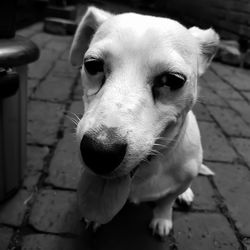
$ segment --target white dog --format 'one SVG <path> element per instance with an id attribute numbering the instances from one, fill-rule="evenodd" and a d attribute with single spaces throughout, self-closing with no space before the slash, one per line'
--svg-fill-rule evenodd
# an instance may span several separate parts
<path id="1" fill-rule="evenodd" d="M 150 225 L 154 233 L 163 236 L 168 235 L 172 227 L 172 206 L 177 197 L 189 204 L 193 201 L 193 193 L 189 186 L 198 173 L 209 174 L 214 173 L 202 164 L 202 149 L 197 121 L 191 110 L 197 100 L 197 78 L 206 70 L 214 55 L 220 38 L 212 29 L 202 30 L 196 27 L 188 29 L 177 22 L 170 19 L 130 13 L 114 15 L 91 6 L 87 11 L 79 25 L 74 38 L 69 59 L 73 65 L 81 67 L 82 84 L 84 89 L 84 102 L 85 112 L 77 127 L 77 136 L 84 167 L 78 189 L 78 198 L 81 214 L 85 219 L 98 225 L 107 223 L 118 213 L 127 200 L 137 203 L 145 201 L 156 201 L 156 206 L 153 212 L 153 218 Z"/>

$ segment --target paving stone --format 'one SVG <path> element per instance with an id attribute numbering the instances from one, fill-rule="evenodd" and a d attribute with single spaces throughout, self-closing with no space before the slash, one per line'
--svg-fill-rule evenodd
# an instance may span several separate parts
<path id="1" fill-rule="evenodd" d="M 83 88 L 81 83 L 81 79 L 79 76 L 76 87 L 74 90 L 73 95 L 73 99 L 76 100 L 82 100 L 83 94 Z"/>
<path id="2" fill-rule="evenodd" d="M 76 240 L 74 239 L 57 236 L 53 235 L 45 234 L 31 234 L 33 235 L 28 235 L 24 237 L 23 242 L 22 250 L 71 250 L 76 249 Z M 85 249 L 86 248 L 82 249 L 85 250 Z"/>
<path id="3" fill-rule="evenodd" d="M 232 250 L 239 249 L 239 245 L 233 231 L 230 226 L 226 219 L 220 214 L 188 213 L 185 214 L 175 213 L 174 220 L 174 233 L 178 250 L 213 250 L 219 249 L 222 250 Z"/>
<path id="4" fill-rule="evenodd" d="M 232 147 L 228 144 L 228 142 L 225 137 L 221 132 L 219 128 L 213 123 L 203 122 L 199 122 L 199 126 L 201 131 L 201 136 L 203 148 L 204 155 L 204 159 L 207 160 L 216 161 L 229 162 L 233 162 L 237 157 L 236 153 L 235 152 Z"/>
<path id="5" fill-rule="evenodd" d="M 59 57 L 61 52 L 54 49 L 46 48 L 46 47 L 40 50 L 40 55 L 39 60 L 44 61 L 50 61 L 55 62 L 58 58 Z"/>
<path id="6" fill-rule="evenodd" d="M 205 82 L 204 84 L 205 86 L 209 86 L 212 89 L 222 90 L 229 89 L 227 88 L 231 86 L 229 84 L 225 82 L 220 78 L 210 69 L 205 72 L 205 74 L 201 77 L 203 78 Z"/>
<path id="7" fill-rule="evenodd" d="M 66 49 L 60 58 L 62 60 L 69 61 L 69 49 L 70 48 Z"/>
<path id="8" fill-rule="evenodd" d="M 214 192 L 212 187 L 207 178 L 208 177 L 202 176 L 198 176 L 193 182 L 191 187 L 195 195 L 194 200 L 192 207 L 195 209 L 212 210 L 216 210 L 216 204 L 214 198 Z"/>
<path id="9" fill-rule="evenodd" d="M 67 77 L 55 76 L 49 75 L 45 80 L 41 82 L 41 83 L 32 97 L 37 98 L 43 100 L 47 100 L 57 102 L 66 101 L 69 97 L 71 93 L 71 90 L 75 80 L 74 78 Z"/>
<path id="10" fill-rule="evenodd" d="M 38 33 L 32 36 L 31 39 L 40 49 L 44 47 L 46 43 L 50 41 L 51 39 L 52 41 L 53 36 L 50 34 L 43 32 L 39 32 L 41 33 Z"/>
<path id="11" fill-rule="evenodd" d="M 56 76 L 67 77 L 75 77 L 79 74 L 79 70 L 73 67 L 68 61 L 58 60 L 54 68 L 53 67 L 53 72 L 52 74 Z"/>
<path id="12" fill-rule="evenodd" d="M 165 241 L 161 241 L 153 237 L 151 232 L 148 227 L 149 223 L 152 218 L 152 208 L 146 203 L 142 203 L 138 205 L 127 203 L 115 217 L 114 217 L 112 221 L 106 224 L 99 228 L 95 234 L 95 237 L 93 241 L 93 249 L 102 250 L 129 250 L 127 249 L 136 250 L 140 249 L 147 250 L 170 250 L 170 239 L 166 237 Z"/>
<path id="13" fill-rule="evenodd" d="M 229 100 L 229 105 L 241 115 L 242 119 L 246 121 L 246 122 L 250 124 L 250 104 L 246 103 L 248 102 L 242 101 Z"/>
<path id="14" fill-rule="evenodd" d="M 243 244 L 246 250 L 250 250 L 250 239 L 244 239 L 243 242 Z"/>
<path id="15" fill-rule="evenodd" d="M 213 119 L 204 104 L 198 103 L 196 103 L 193 109 L 194 114 L 195 114 L 198 121 L 205 121 L 212 122 L 213 120 Z"/>
<path id="16" fill-rule="evenodd" d="M 250 92 L 242 91 L 241 93 L 247 98 L 248 102 L 250 102 Z"/>
<path id="17" fill-rule="evenodd" d="M 67 134 L 59 143 L 56 150 L 49 169 L 49 175 L 46 182 L 53 184 L 55 186 L 65 188 L 76 189 L 77 187 L 81 172 L 82 172 L 82 166 L 80 162 L 79 155 L 79 147 L 76 142 L 76 138 L 71 134 Z"/>
<path id="18" fill-rule="evenodd" d="M 41 190 L 37 197 L 33 206 L 29 220 L 30 224 L 37 230 L 51 233 L 65 233 L 78 234 L 82 232 L 82 225 L 80 222 L 80 217 L 76 203 L 76 194 L 75 192 L 55 190 L 51 190 Z"/>
<path id="19" fill-rule="evenodd" d="M 39 84 L 39 80 L 37 79 L 28 79 L 27 86 L 27 95 L 29 98 L 32 94 L 34 90 L 38 85 Z"/>
<path id="20" fill-rule="evenodd" d="M 49 151 L 48 147 L 44 147 L 28 146 L 27 151 L 27 162 L 28 160 L 25 170 L 24 168 L 24 172 L 23 187 L 24 187 L 30 190 L 33 190 L 38 181 L 41 174 L 41 172 L 43 168 L 43 162 L 44 158 L 49 152 Z"/>
<path id="21" fill-rule="evenodd" d="M 28 137 L 28 143 L 37 143 L 41 144 L 50 145 L 56 141 L 59 124 L 61 119 L 64 114 L 64 106 L 59 104 L 50 103 L 35 101 L 31 101 L 28 105 L 28 129 L 27 133 Z"/>
<path id="22" fill-rule="evenodd" d="M 249 91 L 250 89 L 249 78 L 250 76 L 247 70 L 242 69 L 238 68 L 234 68 L 219 64 L 218 65 L 217 63 L 212 65 L 213 70 L 222 78 L 227 81 L 232 85 L 233 85 L 235 89 Z"/>
<path id="23" fill-rule="evenodd" d="M 200 92 L 199 97 L 200 102 L 206 105 L 219 106 L 224 107 L 228 107 L 227 103 L 219 96 L 213 91 L 212 90 L 207 88 L 202 88 Z"/>
<path id="24" fill-rule="evenodd" d="M 76 122 L 82 117 L 84 110 L 84 105 L 82 101 L 73 101 L 66 116 L 65 117 L 64 123 L 65 133 L 69 133 L 73 134 L 75 133 L 76 125 L 72 120 L 73 118 Z"/>
<path id="25" fill-rule="evenodd" d="M 217 187 L 224 198 L 225 203 L 229 210 L 229 212 L 235 222 L 237 227 L 243 235 L 250 237 L 250 226 L 248 218 L 250 218 L 250 210 L 247 209 L 250 203 L 250 198 L 249 194 L 250 186 L 250 171 L 246 167 L 242 165 L 223 164 L 217 163 L 213 163 L 215 164 L 211 164 L 212 169 L 216 172 L 214 179 Z"/>
<path id="26" fill-rule="evenodd" d="M 242 137 L 240 136 L 246 137 L 250 137 L 250 131 L 249 127 L 241 118 L 236 112 L 232 110 L 214 106 L 207 106 L 208 109 L 214 118 L 219 124 L 222 128 L 225 133 L 230 136 L 237 136 Z"/>
<path id="27" fill-rule="evenodd" d="M 227 89 L 222 90 L 220 89 L 216 89 L 216 93 L 223 98 L 227 100 L 235 100 L 244 101 L 244 98 L 238 93 L 240 92 L 238 92 L 231 87 L 229 86 L 228 85 Z"/>
<path id="28" fill-rule="evenodd" d="M 28 201 L 30 197 L 30 193 L 27 191 L 22 189 L 18 191 L 18 192 L 15 196 L 0 206 L 0 223 L 3 223 L 9 225 L 16 226 L 20 226 L 22 222 L 25 212 L 27 204 L 27 199 Z"/>
<path id="29" fill-rule="evenodd" d="M 69 43 L 70 42 L 66 41 L 53 40 L 55 39 L 52 40 L 46 44 L 45 48 L 47 49 L 51 49 L 50 50 L 62 53 L 63 52 L 67 49 L 68 46 L 69 48 Z"/>
<path id="30" fill-rule="evenodd" d="M 60 18 L 50 17 L 52 18 L 48 17 L 45 20 L 44 30 L 47 32 L 59 35 L 73 35 L 75 32 L 77 27 L 77 23 L 74 21 L 64 19 Z"/>
<path id="31" fill-rule="evenodd" d="M 4 227 L 0 227 L 0 249 L 3 250 L 7 250 L 8 248 L 9 243 L 13 233 L 13 229 L 12 228 Z"/>
<path id="32" fill-rule="evenodd" d="M 249 155 L 250 149 L 250 141 L 249 139 L 241 138 L 232 138 L 231 140 L 237 151 L 243 158 L 246 162 L 247 163 L 249 168 L 250 168 L 250 153 Z"/>
<path id="33" fill-rule="evenodd" d="M 30 64 L 29 64 L 28 68 L 29 66 L 28 74 L 29 78 L 32 78 L 40 80 L 45 78 L 46 76 L 52 68 L 53 64 L 54 63 L 50 60 L 39 60 L 35 62 Z"/>

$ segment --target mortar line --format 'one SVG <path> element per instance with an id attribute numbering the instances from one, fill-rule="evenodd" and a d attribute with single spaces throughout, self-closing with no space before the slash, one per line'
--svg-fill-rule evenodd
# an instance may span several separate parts
<path id="1" fill-rule="evenodd" d="M 33 195 L 32 199 L 28 202 L 26 207 L 25 212 L 21 226 L 17 230 L 12 236 L 8 246 L 8 250 L 19 250 L 22 246 L 23 242 L 23 238 L 24 232 L 26 227 L 29 226 L 29 219 L 30 213 L 36 200 L 38 193 L 45 184 L 45 180 L 48 174 L 48 170 L 52 159 L 55 153 L 57 146 L 58 145 L 61 138 L 63 137 L 64 133 L 64 118 L 65 116 L 63 115 L 60 120 L 59 122 L 57 134 L 55 143 L 52 144 L 49 149 L 49 152 L 45 157 L 43 161 L 43 167 L 41 176 L 39 178 L 38 182 L 35 186 L 35 190 L 34 191 L 33 190 L 31 195 Z M 71 104 L 73 99 L 74 91 L 77 86 L 78 82 L 79 74 L 77 74 L 71 88 L 70 94 L 67 101 L 64 105 L 64 113 L 69 110 Z"/>

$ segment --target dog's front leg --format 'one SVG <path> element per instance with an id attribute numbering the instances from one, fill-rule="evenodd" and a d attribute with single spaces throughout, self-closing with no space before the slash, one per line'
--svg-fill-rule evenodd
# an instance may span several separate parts
<path id="1" fill-rule="evenodd" d="M 153 211 L 153 218 L 150 224 L 150 228 L 152 229 L 154 235 L 159 235 L 160 237 L 164 237 L 168 235 L 171 230 L 173 225 L 172 218 L 172 213 L 173 205 L 175 201 L 176 197 L 176 195 L 167 195 L 166 197 L 159 199 L 161 200 L 156 201 L 156 206 Z"/>

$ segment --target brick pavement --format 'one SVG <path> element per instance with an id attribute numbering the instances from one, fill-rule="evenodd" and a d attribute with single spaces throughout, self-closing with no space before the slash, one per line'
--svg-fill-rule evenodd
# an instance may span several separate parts
<path id="1" fill-rule="evenodd" d="M 73 137 L 74 125 L 66 116 L 72 116 L 72 112 L 82 115 L 81 90 L 77 72 L 68 64 L 67 59 L 71 37 L 63 37 L 47 34 L 42 31 L 42 25 L 39 23 L 18 32 L 31 38 L 41 48 L 41 59 L 29 66 L 28 97 L 28 160 L 22 187 L 12 199 L 0 206 L 0 249 L 51 250 L 94 249 L 177 249 L 181 250 L 244 249 L 250 249 L 250 153 L 250 90 L 249 71 L 214 63 L 210 69 L 200 80 L 201 90 L 199 101 L 194 109 L 198 119 L 201 130 L 205 161 L 217 174 L 213 177 L 198 177 L 194 182 L 193 187 L 196 197 L 192 209 L 186 213 L 177 206 L 174 213 L 174 229 L 167 241 L 161 242 L 150 236 L 147 225 L 152 214 L 151 207 L 147 204 L 136 206 L 127 204 L 120 214 L 109 224 L 103 227 L 94 235 L 84 230 L 79 220 L 75 194 L 77 183 L 81 170 L 74 135 Z"/>

